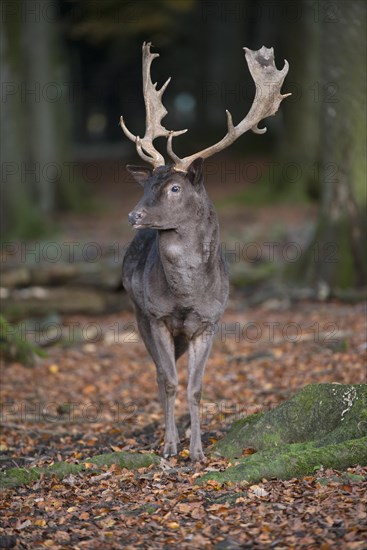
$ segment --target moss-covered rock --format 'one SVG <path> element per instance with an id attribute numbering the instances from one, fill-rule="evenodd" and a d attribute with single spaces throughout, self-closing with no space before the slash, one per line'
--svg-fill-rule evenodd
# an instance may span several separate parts
<path id="1" fill-rule="evenodd" d="M 268 412 L 254 415 L 236 422 L 227 435 L 216 446 L 214 450 L 215 454 L 239 460 L 238 464 L 229 468 L 224 472 L 210 472 L 201 480 L 214 479 L 221 481 L 235 481 L 246 480 L 254 483 L 264 478 L 274 478 L 287 479 L 312 473 L 316 469 L 321 466 L 342 470 L 357 464 L 367 465 L 367 385 L 316 384 L 307 386 L 293 398 Z M 255 448 L 257 453 L 243 457 L 244 448 Z"/>
<path id="2" fill-rule="evenodd" d="M 260 481 L 264 478 L 290 479 L 294 477 L 300 477 L 311 474 L 322 466 L 339 470 L 343 470 L 350 466 L 361 465 L 367 465 L 367 437 L 350 440 L 334 445 L 332 444 L 319 447 L 313 442 L 285 445 L 281 449 L 261 451 L 240 460 L 238 464 L 232 466 L 221 472 L 210 472 L 201 478 L 201 482 L 213 479 L 222 482 L 233 482 L 246 481 L 250 483 L 255 483 Z"/>
<path id="3" fill-rule="evenodd" d="M 151 453 L 141 453 L 115 452 L 98 455 L 88 458 L 79 464 L 63 462 L 56 463 L 44 468 L 12 468 L 0 473 L 0 487 L 3 489 L 31 483 L 39 479 L 42 474 L 46 477 L 50 477 L 54 475 L 60 479 L 62 479 L 70 474 L 76 474 L 86 471 L 91 472 L 89 464 L 97 466 L 93 471 L 97 471 L 104 466 L 109 466 L 116 464 L 122 468 L 133 469 L 137 469 L 147 467 L 153 464 L 159 464 L 160 460 L 158 456 Z"/>
<path id="4" fill-rule="evenodd" d="M 253 415 L 247 418 L 238 420 L 232 427 L 230 431 L 216 446 L 215 452 L 223 456 L 233 458 L 242 456 L 243 448 L 252 447 L 259 451 L 276 447 L 281 447 L 285 444 L 312 441 L 317 441 L 318 446 L 339 443 L 345 440 L 358 438 L 367 435 L 367 385 L 313 384 L 305 387 L 294 397 L 269 412 Z"/>

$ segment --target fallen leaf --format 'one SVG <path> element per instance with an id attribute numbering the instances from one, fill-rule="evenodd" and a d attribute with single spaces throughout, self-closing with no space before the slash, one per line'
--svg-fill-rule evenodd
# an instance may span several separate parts
<path id="1" fill-rule="evenodd" d="M 122 447 L 118 446 L 110 445 L 112 446 L 110 446 L 113 451 L 116 452 L 120 452 L 122 451 Z"/>
<path id="2" fill-rule="evenodd" d="M 107 518 L 100 520 L 99 523 L 102 527 L 107 528 L 112 527 L 117 522 L 112 518 Z"/>
<path id="3" fill-rule="evenodd" d="M 82 391 L 83 394 L 85 395 L 89 395 L 96 392 L 96 387 L 94 385 L 90 384 L 90 385 L 85 386 Z"/>
<path id="4" fill-rule="evenodd" d="M 183 449 L 179 454 L 179 455 L 181 458 L 185 458 L 185 459 L 189 457 L 190 456 L 190 452 L 189 449 Z"/>
<path id="5" fill-rule="evenodd" d="M 257 496 L 260 497 L 264 497 L 268 495 L 269 494 L 266 490 L 261 487 L 257 485 L 253 485 L 248 488 Z"/>
<path id="6" fill-rule="evenodd" d="M 168 528 L 174 530 L 179 529 L 180 526 L 179 523 L 172 521 L 174 522 L 168 522 L 166 525 Z"/>
<path id="7" fill-rule="evenodd" d="M 185 503 L 180 503 L 176 505 L 175 510 L 181 513 L 187 514 L 192 512 L 192 505 Z"/>
<path id="8" fill-rule="evenodd" d="M 35 526 L 45 527 L 47 523 L 45 519 L 37 519 L 33 522 Z"/>
<path id="9" fill-rule="evenodd" d="M 99 467 L 95 464 L 90 462 L 87 462 L 83 463 L 83 464 L 86 470 L 87 469 L 94 469 Z"/>
<path id="10" fill-rule="evenodd" d="M 250 447 L 248 448 L 243 449 L 242 454 L 244 456 L 246 456 L 254 454 L 258 451 L 257 450 L 253 448 Z"/>
<path id="11" fill-rule="evenodd" d="M 20 530 L 24 529 L 32 524 L 31 520 L 28 519 L 22 522 L 17 523 L 15 528 L 17 529 L 15 530 Z"/>
<path id="12" fill-rule="evenodd" d="M 56 484 L 51 487 L 52 490 L 56 490 L 56 491 L 65 489 L 65 486 L 60 484 Z"/>

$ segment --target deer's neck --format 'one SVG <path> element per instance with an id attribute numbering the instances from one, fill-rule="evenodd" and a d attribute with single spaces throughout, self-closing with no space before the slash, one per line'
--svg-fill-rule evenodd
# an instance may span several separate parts
<path id="1" fill-rule="evenodd" d="M 212 207 L 208 207 L 197 219 L 192 218 L 175 230 L 163 231 L 158 232 L 158 243 L 160 260 L 168 286 L 175 294 L 190 295 L 212 285 L 217 274 L 220 260 L 219 245 L 219 228 L 216 213 Z"/>

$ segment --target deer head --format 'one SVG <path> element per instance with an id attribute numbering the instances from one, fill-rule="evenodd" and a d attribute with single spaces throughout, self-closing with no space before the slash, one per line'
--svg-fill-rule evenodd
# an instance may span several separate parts
<path id="1" fill-rule="evenodd" d="M 137 182 L 144 187 L 144 195 L 129 216 L 129 222 L 135 229 L 152 228 L 161 230 L 176 229 L 185 225 L 185 221 L 193 220 L 195 213 L 200 213 L 207 203 L 207 198 L 203 183 L 202 170 L 203 158 L 197 158 L 191 164 L 186 173 L 176 171 L 172 166 L 165 166 L 157 167 L 153 172 L 151 168 L 127 165 L 127 168 Z"/>
<path id="2" fill-rule="evenodd" d="M 157 83 L 153 84 L 150 75 L 150 69 L 152 62 L 159 54 L 150 52 L 151 43 L 143 43 L 143 88 L 146 113 L 146 130 L 143 138 L 136 136 L 129 131 L 121 115 L 120 120 L 120 125 L 125 134 L 131 141 L 135 142 L 137 151 L 140 157 L 152 165 L 154 170 L 166 164 L 163 156 L 155 149 L 153 142 L 155 138 L 162 136 L 167 138 L 167 152 L 173 163 L 173 170 L 180 172 L 187 172 L 193 161 L 199 158 L 205 159 L 223 150 L 229 146 L 243 134 L 249 130 L 259 134 L 266 133 L 266 127 L 259 129 L 258 124 L 265 118 L 275 115 L 282 100 L 292 94 L 281 94 L 280 91 L 284 80 L 289 68 L 288 62 L 284 61 L 284 66 L 281 71 L 277 70 L 274 61 L 274 53 L 273 48 L 268 49 L 264 46 L 256 51 L 244 48 L 246 61 L 256 86 L 255 98 L 249 112 L 245 118 L 235 126 L 230 112 L 226 110 L 227 118 L 227 133 L 219 142 L 199 152 L 181 159 L 174 153 L 172 145 L 173 138 L 186 132 L 188 130 L 174 131 L 167 130 L 161 123 L 167 112 L 162 102 L 162 96 L 170 81 L 170 77 L 161 88 L 157 91 Z"/>

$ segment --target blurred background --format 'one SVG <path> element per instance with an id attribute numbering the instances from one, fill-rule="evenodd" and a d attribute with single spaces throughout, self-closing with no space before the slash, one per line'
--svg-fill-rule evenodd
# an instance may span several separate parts
<path id="1" fill-rule="evenodd" d="M 169 129 L 190 129 L 173 143 L 177 154 L 184 157 L 221 139 L 226 131 L 225 108 L 231 111 L 235 125 L 249 112 L 255 89 L 241 48 L 274 47 L 278 70 L 286 58 L 291 66 L 282 90 L 293 94 L 282 103 L 276 116 L 266 120 L 266 135 L 245 134 L 230 148 L 205 162 L 206 187 L 219 213 L 224 251 L 230 261 L 232 286 L 250 300 L 294 297 L 325 299 L 339 297 L 354 299 L 365 295 L 366 259 L 366 3 L 362 0 L 276 0 L 240 1 L 168 0 L 130 1 L 118 0 L 3 0 L 1 4 L 1 153 L 2 293 L 4 312 L 9 321 L 34 315 L 115 311 L 126 307 L 120 281 L 121 259 L 133 232 L 126 219 L 142 192 L 125 171 L 126 163 L 141 163 L 133 145 L 117 126 L 121 114 L 132 133 L 143 135 L 145 115 L 142 91 L 141 45 L 150 40 L 161 57 L 153 63 L 152 78 L 161 86 L 169 76 L 173 77 L 163 99 L 169 113 L 162 123 Z M 159 139 L 155 143 L 164 155 L 166 144 Z"/>

